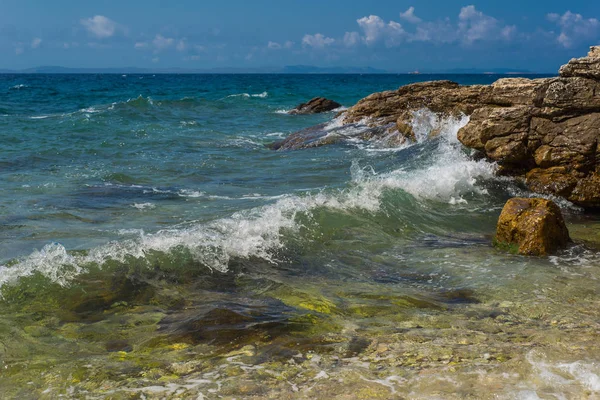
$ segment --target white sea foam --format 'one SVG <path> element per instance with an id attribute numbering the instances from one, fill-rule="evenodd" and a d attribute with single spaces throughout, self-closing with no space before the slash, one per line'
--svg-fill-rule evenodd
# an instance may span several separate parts
<path id="1" fill-rule="evenodd" d="M 571 362 L 563 362 L 549 361 L 547 357 L 539 351 L 532 351 L 525 356 L 532 369 L 532 374 L 527 381 L 519 391 L 508 398 L 520 399 L 524 398 L 531 399 L 537 399 L 546 398 L 549 388 L 553 394 L 552 398 L 563 399 L 567 399 L 587 392 L 594 397 L 585 396 L 588 398 L 596 398 L 600 393 L 600 364 L 596 362 L 591 362 L 582 360 Z"/>
<path id="2" fill-rule="evenodd" d="M 378 175 L 374 174 L 370 175 L 356 164 L 353 168 L 353 179 L 364 182 L 363 185 L 369 186 L 374 193 L 380 193 L 383 189 L 392 188 L 401 189 L 417 198 L 445 202 L 452 204 L 466 203 L 462 195 L 471 194 L 487 194 L 486 190 L 479 187 L 478 182 L 495 177 L 496 165 L 483 160 L 475 161 L 469 158 L 464 152 L 456 136 L 459 129 L 467 124 L 470 119 L 466 116 L 459 118 L 440 118 L 428 111 L 423 111 L 416 114 L 418 118 L 413 118 L 413 129 L 416 134 L 417 142 L 422 143 L 431 139 L 431 132 L 439 132 L 436 136 L 437 148 L 424 159 L 425 164 L 418 168 L 413 166 L 409 169 L 404 167 Z"/>
<path id="3" fill-rule="evenodd" d="M 16 90 L 17 90 L 29 87 L 28 85 L 22 84 L 18 84 L 13 86 L 9 89 Z"/>
<path id="4" fill-rule="evenodd" d="M 148 203 L 135 203 L 131 206 L 139 210 L 153 209 L 157 206 L 155 204 L 147 202 Z"/>
<path id="5" fill-rule="evenodd" d="M 465 201 L 464 196 L 474 193 L 485 194 L 478 186 L 479 181 L 493 177 L 495 166 L 484 161 L 474 161 L 469 159 L 456 139 L 457 130 L 468 122 L 468 117 L 443 120 L 439 135 L 435 140 L 437 148 L 412 160 L 412 169 L 399 169 L 378 174 L 369 166 L 361 166 L 354 161 L 351 170 L 352 180 L 348 188 L 342 190 L 273 197 L 274 203 L 260 207 L 238 212 L 229 217 L 206 223 L 191 223 L 185 226 L 181 225 L 153 233 L 141 233 L 135 238 L 111 242 L 93 249 L 86 254 L 70 253 L 60 244 L 51 244 L 8 267 L 0 267 L 0 285 L 13 282 L 22 277 L 38 272 L 63 285 L 91 264 L 103 265 L 108 259 L 123 262 L 132 257 L 142 259 L 150 252 L 168 253 L 184 247 L 199 262 L 215 270 L 226 271 L 231 258 L 257 257 L 270 261 L 276 261 L 275 252 L 285 246 L 285 236 L 297 234 L 302 226 L 296 217 L 299 213 L 310 216 L 316 208 L 327 208 L 341 212 L 350 212 L 359 209 L 374 213 L 380 209 L 382 195 L 389 189 L 401 189 L 417 198 L 450 203 L 461 203 Z M 153 188 L 149 192 L 175 194 L 184 197 L 214 197 L 203 192 L 191 190 L 173 190 Z M 340 126 L 341 120 L 336 118 L 328 126 Z M 419 161 L 419 157 L 423 157 L 421 168 L 414 165 Z M 263 198 L 259 193 L 248 198 Z M 428 136 L 424 134 L 419 136 L 424 142 Z M 135 208 L 146 209 L 146 205 L 139 205 Z"/>
<path id="6" fill-rule="evenodd" d="M 243 97 L 246 98 L 264 98 L 268 97 L 268 92 L 264 91 L 266 92 L 258 93 L 259 94 L 242 93 L 229 95 L 224 98 L 227 98 Z"/>

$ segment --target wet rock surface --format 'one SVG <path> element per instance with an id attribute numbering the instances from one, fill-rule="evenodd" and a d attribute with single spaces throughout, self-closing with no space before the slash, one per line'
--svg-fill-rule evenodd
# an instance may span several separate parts
<path id="1" fill-rule="evenodd" d="M 543 256 L 551 254 L 564 247 L 569 243 L 570 238 L 559 207 L 552 201 L 540 198 L 513 198 L 506 203 L 498 220 L 497 231 L 495 240 L 498 247 L 508 247 L 523 255 Z"/>
<path id="2" fill-rule="evenodd" d="M 326 112 L 334 110 L 342 106 L 341 104 L 336 102 L 332 100 L 321 97 L 316 97 L 305 103 L 303 103 L 291 110 L 287 113 L 294 115 L 301 114 L 313 114 Z"/>
<path id="3" fill-rule="evenodd" d="M 458 138 L 465 146 L 477 150 L 488 159 L 498 163 L 500 173 L 522 178 L 530 189 L 540 193 L 560 196 L 584 208 L 600 208 L 600 159 L 598 150 L 600 133 L 600 46 L 593 46 L 586 57 L 572 60 L 561 68 L 559 77 L 537 79 L 505 78 L 488 85 L 463 86 L 451 81 L 421 82 L 404 86 L 396 90 L 375 93 L 361 100 L 338 118 L 338 129 L 359 125 L 365 129 L 386 127 L 366 135 L 358 134 L 353 137 L 369 141 L 396 134 L 396 139 L 388 144 L 397 145 L 416 140 L 414 121 L 419 110 L 427 109 L 442 116 L 469 115 L 471 121 L 458 132 Z M 304 131 L 296 132 L 277 144 L 272 148 L 290 150 L 343 142 L 344 136 L 329 136 L 323 131 L 314 138 L 319 129 L 315 127 Z"/>

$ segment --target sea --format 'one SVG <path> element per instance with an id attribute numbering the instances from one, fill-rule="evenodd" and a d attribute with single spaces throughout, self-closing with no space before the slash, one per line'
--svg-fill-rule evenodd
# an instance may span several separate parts
<path id="1" fill-rule="evenodd" d="M 268 145 L 298 130 L 319 124 L 337 128 L 341 123 L 339 114 L 367 95 L 419 81 L 449 79 L 467 85 L 492 83 L 503 75 L 328 75 L 0 74 L 0 398 L 187 399 L 247 398 L 382 399 L 547 399 L 600 398 L 600 218 L 560 199 L 554 199 L 563 211 L 573 242 L 567 249 L 549 257 L 523 257 L 492 246 L 496 223 L 505 201 L 514 196 L 535 197 L 518 179 L 496 175 L 496 164 L 477 158 L 455 138 L 470 117 L 442 117 L 424 109 L 415 112 L 413 126 L 418 141 L 394 145 L 387 141 L 353 139 L 332 145 L 292 151 L 273 151 Z M 289 115 L 286 111 L 318 95 L 338 101 L 344 106 L 327 114 Z"/>

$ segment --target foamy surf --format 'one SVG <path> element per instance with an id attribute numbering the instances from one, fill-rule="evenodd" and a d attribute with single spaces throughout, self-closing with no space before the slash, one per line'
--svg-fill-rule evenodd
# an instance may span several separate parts
<path id="1" fill-rule="evenodd" d="M 249 195 L 247 199 L 277 200 L 273 204 L 235 213 L 229 218 L 220 219 L 210 223 L 162 230 L 155 233 L 142 234 L 136 239 L 114 242 L 92 249 L 86 254 L 71 254 L 60 244 L 51 244 L 8 267 L 4 266 L 0 271 L 0 285 L 16 282 L 21 277 L 38 272 L 59 284 L 67 284 L 70 279 L 92 265 L 100 266 L 110 260 L 124 263 L 131 257 L 142 261 L 149 252 L 169 253 L 182 248 L 190 253 L 196 261 L 212 269 L 225 272 L 231 259 L 257 257 L 275 263 L 274 253 L 285 246 L 285 235 L 296 234 L 303 225 L 296 220 L 299 213 L 309 217 L 316 208 L 324 208 L 344 212 L 359 209 L 374 213 L 380 210 L 383 194 L 389 190 L 401 190 L 418 199 L 455 204 L 466 203 L 464 196 L 483 195 L 488 193 L 478 185 L 483 181 L 494 177 L 495 165 L 484 161 L 472 161 L 464 152 L 456 139 L 456 132 L 468 122 L 468 117 L 437 121 L 444 126 L 435 140 L 436 147 L 420 168 L 399 168 L 391 171 L 378 173 L 368 166 L 361 167 L 357 161 L 352 162 L 351 174 L 352 178 L 349 188 L 335 191 L 275 196 Z M 148 189 L 138 185 L 145 192 L 168 193 L 190 198 L 231 199 L 188 189 L 176 190 L 154 188 Z M 136 203 L 131 205 L 141 211 L 149 211 L 156 206 L 152 203 Z M 425 132 L 431 126 L 427 126 L 419 136 L 422 144 L 431 139 Z M 341 123 L 335 119 L 329 126 L 335 126 Z"/>
<path id="2" fill-rule="evenodd" d="M 265 92 L 253 94 L 247 93 L 243 93 L 228 95 L 222 99 L 231 98 L 241 97 L 246 98 L 266 98 L 270 95 L 266 91 Z"/>

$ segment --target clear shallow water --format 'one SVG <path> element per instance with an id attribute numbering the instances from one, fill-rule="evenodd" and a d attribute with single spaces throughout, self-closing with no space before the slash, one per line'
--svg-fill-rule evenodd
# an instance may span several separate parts
<path id="1" fill-rule="evenodd" d="M 287 116 L 283 111 L 320 94 L 350 106 L 371 92 L 392 89 L 415 80 L 452 79 L 465 84 L 492 83 L 498 76 L 429 76 L 127 75 L 0 75 L 0 281 L 3 298 L 0 326 L 1 389 L 7 395 L 93 397 L 111 396 L 268 397 L 435 397 L 566 398 L 599 396 L 597 329 L 598 223 L 562 202 L 576 243 L 571 249 L 551 259 L 530 259 L 501 253 L 490 246 L 498 214 L 507 197 L 530 194 L 513 181 L 494 177 L 495 165 L 470 159 L 456 139 L 456 133 L 469 119 L 443 120 L 422 110 L 418 127 L 420 143 L 396 149 L 362 142 L 291 152 L 272 152 L 265 145 L 296 130 L 322 122 L 336 123 L 334 113 L 315 116 Z M 429 130 L 442 126 L 440 136 L 428 138 Z"/>

